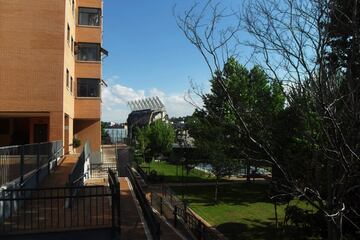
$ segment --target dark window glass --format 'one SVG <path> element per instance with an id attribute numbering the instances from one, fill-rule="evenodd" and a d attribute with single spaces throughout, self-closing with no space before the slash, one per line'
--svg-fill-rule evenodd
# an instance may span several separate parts
<path id="1" fill-rule="evenodd" d="M 71 52 L 73 52 L 74 48 L 74 41 L 72 36 L 71 38 Z"/>
<path id="2" fill-rule="evenodd" d="M 1 119 L 0 117 L 0 135 L 5 135 L 10 133 L 10 120 L 8 119 Z"/>
<path id="3" fill-rule="evenodd" d="M 75 7 L 75 3 L 74 0 L 72 0 L 72 13 L 74 14 Z"/>
<path id="4" fill-rule="evenodd" d="M 68 89 L 69 85 L 69 71 L 67 68 L 66 73 L 66 86 Z"/>
<path id="5" fill-rule="evenodd" d="M 67 28 L 67 40 L 69 43 L 70 39 L 70 27 L 68 23 Z"/>
<path id="6" fill-rule="evenodd" d="M 71 76 L 70 81 L 70 92 L 74 91 L 73 90 L 73 79 Z"/>
<path id="7" fill-rule="evenodd" d="M 99 26 L 100 26 L 100 21 L 101 9 L 93 8 L 86 8 L 80 7 L 79 10 L 79 15 L 78 24 L 80 25 Z"/>
<path id="8" fill-rule="evenodd" d="M 100 97 L 100 80 L 98 79 L 87 79 L 79 78 L 81 79 L 77 79 L 77 96 L 80 97 Z"/>
<path id="9" fill-rule="evenodd" d="M 79 43 L 78 45 L 77 60 L 84 61 L 100 61 L 101 59 L 100 44 L 83 43 Z"/>

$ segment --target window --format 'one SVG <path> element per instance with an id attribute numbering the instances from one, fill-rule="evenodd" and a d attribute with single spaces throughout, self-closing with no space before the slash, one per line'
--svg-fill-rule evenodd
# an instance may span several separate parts
<path id="1" fill-rule="evenodd" d="M 71 50 L 72 54 L 74 50 L 74 41 L 72 36 L 71 38 Z"/>
<path id="2" fill-rule="evenodd" d="M 69 44 L 70 38 L 70 27 L 68 23 L 67 26 L 67 40 Z"/>
<path id="3" fill-rule="evenodd" d="M 100 97 L 100 79 L 90 79 L 80 78 L 78 79 L 77 80 L 77 96 L 80 97 Z"/>
<path id="4" fill-rule="evenodd" d="M 70 70 L 66 69 L 66 87 L 69 88 L 69 71 Z"/>
<path id="5" fill-rule="evenodd" d="M 72 13 L 74 16 L 75 8 L 75 2 L 76 1 L 72 0 Z"/>
<path id="6" fill-rule="evenodd" d="M 73 90 L 73 77 L 71 77 L 70 80 L 70 91 L 72 94 Z"/>
<path id="7" fill-rule="evenodd" d="M 101 49 L 100 44 L 86 43 L 80 43 L 76 46 L 78 47 L 77 56 L 77 60 L 84 61 L 100 61 L 101 59 Z"/>
<path id="8" fill-rule="evenodd" d="M 100 23 L 101 9 L 93 8 L 88 8 L 80 7 L 79 9 L 79 13 L 78 24 L 81 25 L 96 26 L 100 26 Z"/>

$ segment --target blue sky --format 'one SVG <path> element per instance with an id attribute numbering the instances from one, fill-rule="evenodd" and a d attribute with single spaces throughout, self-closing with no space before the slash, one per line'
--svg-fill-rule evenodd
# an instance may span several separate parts
<path id="1" fill-rule="evenodd" d="M 170 117 L 188 115 L 195 109 L 183 99 L 185 94 L 190 87 L 189 78 L 208 89 L 209 71 L 199 53 L 188 41 L 177 27 L 173 12 L 173 6 L 177 3 L 177 11 L 182 13 L 193 4 L 193 0 L 109 0 L 104 2 L 104 48 L 109 51 L 109 56 L 104 59 L 103 70 L 103 77 L 109 86 L 103 89 L 103 108 L 102 121 L 125 122 L 130 109 L 126 105 L 126 101 L 157 95 L 162 99 L 168 111 Z"/>

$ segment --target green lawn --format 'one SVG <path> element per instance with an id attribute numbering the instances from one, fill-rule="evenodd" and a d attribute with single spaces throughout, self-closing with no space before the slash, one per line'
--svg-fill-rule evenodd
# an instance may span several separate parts
<path id="1" fill-rule="evenodd" d="M 251 239 L 255 240 L 260 239 L 305 239 L 299 230 L 287 228 L 285 232 L 281 231 L 276 232 L 275 225 L 274 205 L 266 198 L 267 185 L 263 184 L 238 184 L 220 186 L 219 191 L 219 200 L 217 204 L 213 203 L 214 191 L 214 186 L 189 187 L 185 190 L 185 194 L 189 202 L 189 206 L 198 214 L 212 225 L 216 226 L 223 233 L 230 239 Z M 278 214 L 279 222 L 283 222 L 285 205 L 280 205 L 278 208 Z M 297 204 L 303 208 L 311 209 L 311 207 L 297 200 L 293 200 L 291 204 Z M 180 195 L 182 190 L 180 186 L 172 188 Z"/>
<path id="2" fill-rule="evenodd" d="M 158 176 L 159 175 L 163 175 L 164 177 L 164 181 L 167 182 L 181 182 L 182 180 L 182 167 L 181 165 L 177 165 L 166 162 L 163 161 L 159 162 L 152 161 L 150 164 L 150 171 L 154 170 L 157 171 Z M 185 167 L 184 166 L 183 171 L 184 181 L 191 182 L 202 182 L 215 181 L 215 178 L 210 174 L 196 169 L 192 169 L 187 176 Z M 148 173 L 149 171 L 149 164 L 143 162 L 140 166 L 142 167 L 144 171 Z"/>

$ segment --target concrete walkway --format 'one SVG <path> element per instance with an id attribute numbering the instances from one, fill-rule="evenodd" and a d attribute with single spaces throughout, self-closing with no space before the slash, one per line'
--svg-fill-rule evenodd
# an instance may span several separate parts
<path id="1" fill-rule="evenodd" d="M 126 167 L 130 162 L 130 158 L 129 153 L 127 146 L 119 146 L 118 149 L 118 153 L 119 171 L 121 182 L 120 181 L 121 187 L 121 192 L 122 196 L 121 201 L 122 206 L 121 207 L 125 209 L 121 212 L 123 217 L 126 213 L 126 221 L 128 226 L 131 227 L 131 224 L 133 224 L 133 228 L 136 229 L 138 224 L 139 219 L 136 217 L 129 217 L 135 215 L 135 211 L 139 211 L 140 206 L 131 204 L 130 198 L 129 196 L 130 192 L 126 189 L 126 185 L 124 181 L 128 175 Z M 160 223 L 160 233 L 161 231 L 160 240 L 182 240 L 189 239 L 184 237 L 171 226 L 172 223 L 170 223 L 164 218 L 157 214 L 157 217 Z M 124 239 L 147 239 L 145 238 L 126 238 L 125 232 L 122 232 Z M 131 195 L 135 195 L 133 192 Z"/>
<path id="2" fill-rule="evenodd" d="M 40 185 L 40 188 L 57 187 L 65 187 L 67 182 L 68 182 L 68 177 L 74 165 L 77 161 L 78 159 L 78 155 L 76 154 L 72 154 L 74 155 L 66 155 L 64 159 L 55 169 L 55 171 L 48 175 L 43 181 Z"/>
<path id="3" fill-rule="evenodd" d="M 125 177 L 120 177 L 120 193 L 121 225 L 121 239 L 129 239 L 127 240 L 136 239 L 147 239 L 145 232 L 144 224 L 142 219 L 139 214 L 138 210 L 138 206 L 136 206 L 136 202 L 134 201 L 132 193 L 128 183 Z"/>
<path id="4" fill-rule="evenodd" d="M 120 193 L 120 207 L 121 229 L 121 239 L 129 240 L 136 239 L 147 239 L 145 232 L 144 224 L 139 214 L 138 209 L 137 203 L 134 198 L 127 180 L 125 175 L 124 177 L 125 167 L 126 165 L 123 161 L 122 163 L 118 162 L 119 173 Z M 103 150 L 102 154 L 104 162 L 112 162 L 116 157 L 116 152 L 115 145 L 111 146 L 107 146 L 102 148 Z M 125 149 L 125 146 L 119 146 L 120 150 Z"/>

